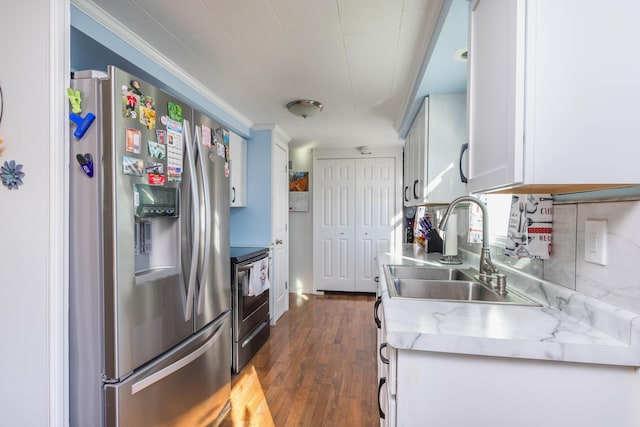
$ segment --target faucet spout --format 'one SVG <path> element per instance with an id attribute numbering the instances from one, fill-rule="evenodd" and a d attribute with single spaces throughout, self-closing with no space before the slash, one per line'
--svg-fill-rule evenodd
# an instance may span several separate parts
<path id="1" fill-rule="evenodd" d="M 457 206 L 462 203 L 473 203 L 479 206 L 482 212 L 483 230 L 482 246 L 480 255 L 479 276 L 481 281 L 488 284 L 497 272 L 498 274 L 498 270 L 491 261 L 489 245 L 488 220 L 488 211 L 485 204 L 482 201 L 475 197 L 469 196 L 462 196 L 452 201 L 449 205 L 438 227 L 440 230 L 445 231 L 449 220 L 450 215 Z"/>

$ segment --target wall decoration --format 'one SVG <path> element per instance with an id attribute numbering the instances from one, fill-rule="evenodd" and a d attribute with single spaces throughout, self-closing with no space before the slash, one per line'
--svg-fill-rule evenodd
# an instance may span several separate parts
<path id="1" fill-rule="evenodd" d="M 22 170 L 23 166 L 22 164 L 16 164 L 15 159 L 8 162 L 6 160 L 1 168 L 0 166 L 0 179 L 2 180 L 2 184 L 6 186 L 9 190 L 18 189 L 21 184 L 22 186 L 25 174 Z M 2 90 L 0 86 L 0 123 L 2 120 L 4 107 Z M 4 141 L 0 138 L 0 144 Z M 0 151 L 1 155 L 4 147 Z"/>
<path id="2" fill-rule="evenodd" d="M 5 161 L 3 166 L 0 169 L 0 178 L 2 179 L 2 183 L 11 190 L 12 189 L 18 189 L 19 186 L 23 184 L 22 178 L 26 175 L 22 172 L 23 164 L 16 164 L 14 160 L 8 161 L 10 162 Z"/>
<path id="3" fill-rule="evenodd" d="M 289 211 L 309 211 L 309 172 L 303 172 L 289 171 Z"/>
<path id="4" fill-rule="evenodd" d="M 0 85 L 0 122 L 1 124 L 3 113 L 3 100 L 2 89 Z M 1 156 L 4 149 L 4 147 L 0 146 L 0 156 Z M 0 144 L 4 143 L 3 142 L 2 138 L 1 140 L 0 138 Z"/>

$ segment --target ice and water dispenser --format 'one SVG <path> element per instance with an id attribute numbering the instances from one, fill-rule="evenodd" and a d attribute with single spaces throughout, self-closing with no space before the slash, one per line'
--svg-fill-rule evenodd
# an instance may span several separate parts
<path id="1" fill-rule="evenodd" d="M 157 186 L 142 184 L 134 184 L 134 214 L 135 218 L 134 229 L 134 243 L 136 284 L 145 283 L 149 281 L 178 274 L 180 270 L 180 230 L 179 189 L 175 187 Z"/>

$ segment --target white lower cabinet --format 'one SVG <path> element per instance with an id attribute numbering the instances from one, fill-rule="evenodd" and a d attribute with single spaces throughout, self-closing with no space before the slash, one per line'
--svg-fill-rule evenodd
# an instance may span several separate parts
<path id="1" fill-rule="evenodd" d="M 374 315 L 377 328 L 377 351 L 378 373 L 378 409 L 380 417 L 380 423 L 381 427 L 392 426 L 396 426 L 396 404 L 395 399 L 396 387 L 396 350 L 387 344 L 386 339 L 386 329 L 384 323 L 384 310 L 379 296 L 375 303 Z"/>
<path id="2" fill-rule="evenodd" d="M 381 426 L 423 427 L 428 426 L 556 427 L 576 426 L 599 427 L 604 426 L 633 427 L 635 417 L 635 369 L 627 367 L 492 357 L 395 349 L 387 345 L 381 353 L 390 360 L 384 365 L 379 352 L 378 359 L 381 367 L 379 375 L 379 401 L 381 413 Z M 385 342 L 383 327 L 379 340 Z"/>

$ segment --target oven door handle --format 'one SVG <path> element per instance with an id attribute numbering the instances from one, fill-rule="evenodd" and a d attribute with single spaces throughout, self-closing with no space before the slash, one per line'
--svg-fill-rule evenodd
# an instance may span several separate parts
<path id="1" fill-rule="evenodd" d="M 237 269 L 238 272 L 246 271 L 250 270 L 253 266 L 253 264 L 262 260 L 269 258 L 268 256 L 263 256 L 265 257 L 258 258 L 246 263 L 238 264 Z"/>
<path id="2" fill-rule="evenodd" d="M 238 268 L 238 272 L 248 271 L 251 270 L 252 266 L 252 264 L 246 264 L 248 265 L 239 266 Z"/>

